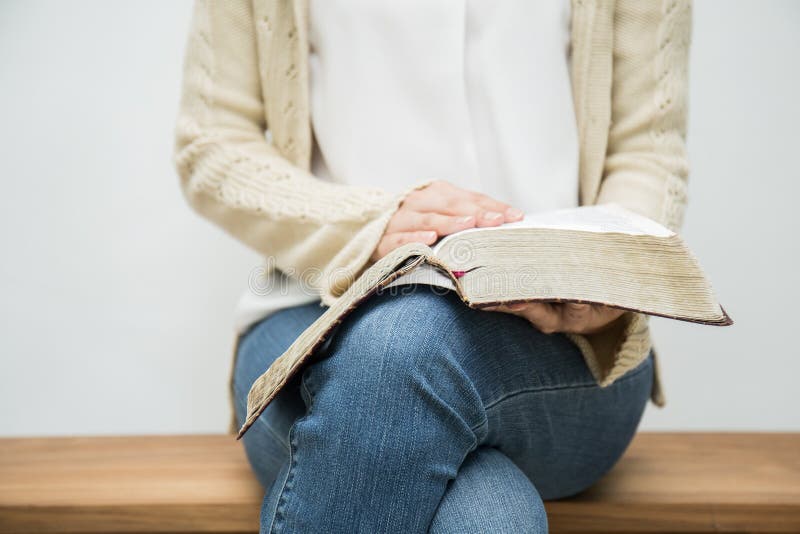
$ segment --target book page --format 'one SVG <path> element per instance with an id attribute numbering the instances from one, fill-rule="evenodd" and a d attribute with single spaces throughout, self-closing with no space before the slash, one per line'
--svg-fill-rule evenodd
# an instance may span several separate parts
<path id="1" fill-rule="evenodd" d="M 467 233 L 525 228 L 567 230 L 601 233 L 622 233 L 632 235 L 649 235 L 659 237 L 668 237 L 674 235 L 672 231 L 650 219 L 615 204 L 604 204 L 529 214 L 521 221 L 488 228 L 478 228 L 466 230 L 441 239 L 433 248 L 434 253 L 439 253 L 445 243 L 455 236 L 460 236 Z M 451 279 L 429 264 L 423 264 L 418 268 L 392 282 L 387 287 L 397 286 L 405 284 L 427 284 L 451 289 L 455 289 Z"/>
<path id="2" fill-rule="evenodd" d="M 622 233 L 632 235 L 649 235 L 659 237 L 668 237 L 674 235 L 674 232 L 652 220 L 615 204 L 605 204 L 528 214 L 522 221 L 489 228 L 477 228 L 463 231 L 452 235 L 456 236 L 471 232 L 506 230 L 518 228 L 527 228 L 569 230 L 602 233 Z M 433 248 L 434 252 L 438 252 L 451 235 L 441 240 Z"/>
<path id="3" fill-rule="evenodd" d="M 440 271 L 439 269 L 427 263 L 424 263 L 412 271 L 398 278 L 386 286 L 386 288 L 408 284 L 425 284 L 454 290 L 456 289 L 451 279 Z"/>

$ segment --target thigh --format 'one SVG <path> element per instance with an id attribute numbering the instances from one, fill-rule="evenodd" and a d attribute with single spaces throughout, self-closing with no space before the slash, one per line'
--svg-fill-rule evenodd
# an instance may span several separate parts
<path id="1" fill-rule="evenodd" d="M 258 323 L 243 335 L 238 345 L 233 381 L 237 422 L 240 426 L 245 418 L 247 395 L 251 385 L 291 344 L 305 329 L 326 310 L 317 303 L 312 303 L 278 311 Z M 299 390 L 299 379 L 295 379 L 286 386 L 269 405 L 242 439 L 250 463 L 261 484 L 266 488 L 272 483 L 289 454 L 288 433 L 294 421 L 305 413 L 305 405 Z"/>
<path id="2" fill-rule="evenodd" d="M 563 375 L 563 383 L 554 382 L 544 386 L 535 385 L 499 399 L 487 407 L 489 430 L 486 443 L 495 446 L 509 456 L 534 483 L 544 500 L 570 496 L 585 490 L 612 468 L 627 448 L 635 433 L 650 395 L 653 377 L 652 355 L 609 387 L 601 388 L 588 375 L 586 382 L 575 380 L 579 375 Z"/>
<path id="3" fill-rule="evenodd" d="M 652 357 L 648 357 L 637 367 L 608 387 L 598 386 L 577 346 L 563 334 L 544 334 L 523 319 L 509 314 L 469 309 L 453 292 L 438 296 L 428 289 L 418 287 L 413 293 L 395 297 L 378 296 L 372 310 L 381 311 L 381 319 L 372 322 L 377 325 L 400 321 L 415 322 L 418 326 L 393 332 L 408 332 L 409 341 L 424 344 L 425 361 L 437 362 L 429 347 L 432 342 L 439 352 L 447 352 L 469 378 L 483 403 L 486 425 L 479 444 L 495 447 L 510 457 L 531 480 L 544 498 L 555 498 L 574 494 L 588 487 L 613 466 L 632 439 L 650 395 L 653 370 Z M 418 311 L 393 314 L 393 310 L 407 310 L 412 308 Z"/>

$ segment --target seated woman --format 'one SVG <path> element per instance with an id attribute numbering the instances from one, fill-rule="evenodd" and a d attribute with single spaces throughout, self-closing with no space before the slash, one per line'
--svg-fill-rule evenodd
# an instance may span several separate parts
<path id="1" fill-rule="evenodd" d="M 516 221 L 529 212 L 613 201 L 677 230 L 686 202 L 685 116 L 690 14 L 688 2 L 603 1 L 407 2 L 332 0 L 230 0 L 196 3 L 186 58 L 182 102 L 176 130 L 176 165 L 188 200 L 198 212 L 268 258 L 262 285 L 248 288 L 236 313 L 238 340 L 231 376 L 234 425 L 242 425 L 249 386 L 372 263 L 405 242 L 430 243 L 458 231 Z M 268 407 L 243 439 L 251 466 L 266 490 L 261 513 L 261 532 L 547 532 L 543 500 L 572 495 L 590 486 L 616 463 L 634 435 L 648 399 L 663 403 L 647 323 L 642 315 L 604 307 L 573 304 L 524 304 L 484 312 L 465 307 L 455 294 L 417 285 L 372 297 L 347 318 L 314 361 Z"/>

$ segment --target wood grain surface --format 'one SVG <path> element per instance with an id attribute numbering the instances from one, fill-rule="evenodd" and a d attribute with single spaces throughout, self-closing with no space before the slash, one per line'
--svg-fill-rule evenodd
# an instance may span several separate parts
<path id="1" fill-rule="evenodd" d="M 232 435 L 189 435 L 177 436 L 68 437 L 0 439 L 0 533 L 62 532 L 256 532 L 263 491 L 251 472 L 241 444 Z M 590 490 L 574 498 L 546 503 L 552 532 L 800 532 L 800 434 L 640 433 L 618 466 Z"/>
<path id="2" fill-rule="evenodd" d="M 708 433 L 640 433 L 618 465 L 594 487 L 575 498 L 546 503 L 552 531 L 597 532 L 800 532 L 800 434 Z"/>

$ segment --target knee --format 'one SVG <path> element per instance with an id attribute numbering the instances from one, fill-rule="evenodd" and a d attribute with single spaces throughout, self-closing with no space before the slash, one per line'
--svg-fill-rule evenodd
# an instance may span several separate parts
<path id="1" fill-rule="evenodd" d="M 491 447 L 480 447 L 466 458 L 455 479 L 450 483 L 433 520 L 430 531 L 439 534 L 471 531 L 492 532 L 520 532 L 547 533 L 547 519 L 544 504 L 536 488 L 511 460 L 501 452 Z"/>
<path id="2" fill-rule="evenodd" d="M 405 404 L 419 406 L 420 398 L 430 403 L 441 402 L 459 414 L 467 424 L 478 426 L 485 418 L 482 401 L 470 378 L 460 364 L 453 347 L 446 341 L 444 332 L 452 326 L 453 312 L 464 306 L 450 298 L 425 290 L 402 296 L 375 296 L 348 317 L 335 334 L 325 354 L 309 368 L 304 378 L 316 400 L 324 389 L 335 390 L 337 401 L 353 406 L 363 403 L 373 407 L 377 404 L 389 403 L 399 409 Z"/>
<path id="3" fill-rule="evenodd" d="M 312 373 L 319 379 L 323 374 L 332 375 L 344 386 L 374 389 L 385 391 L 406 386 L 410 376 L 425 371 L 427 367 L 442 366 L 447 358 L 448 348 L 437 333 L 441 333 L 441 322 L 435 318 L 444 316 L 443 303 L 438 301 L 435 295 L 419 295 L 415 294 L 400 296 L 376 296 L 368 301 L 347 318 L 335 334 L 322 360 L 314 364 Z"/>
<path id="4" fill-rule="evenodd" d="M 494 488 L 502 488 L 501 493 L 495 502 L 485 501 L 486 507 L 484 516 L 489 517 L 503 527 L 493 531 L 547 533 L 547 518 L 544 503 L 538 490 L 522 471 L 505 454 L 494 448 L 487 447 L 479 450 L 483 452 L 479 457 L 480 466 L 473 466 L 471 476 L 478 476 L 484 479 L 476 484 L 485 484 L 487 495 Z"/>

